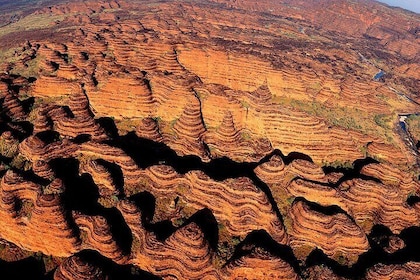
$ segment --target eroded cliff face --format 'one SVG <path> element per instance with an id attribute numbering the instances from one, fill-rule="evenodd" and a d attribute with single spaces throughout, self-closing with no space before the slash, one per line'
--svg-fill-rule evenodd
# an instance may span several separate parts
<path id="1" fill-rule="evenodd" d="M 418 140 L 416 116 L 402 123 L 399 116 L 413 114 L 419 111 L 419 16 L 366 1 L 202 1 L 138 2 L 134 1 L 53 3 L 48 7 L 28 9 L 12 22 L 0 28 L 0 95 L 2 103 L 0 118 L 0 258 L 28 268 L 33 274 L 58 279 L 143 279 L 353 279 L 415 279 L 419 273 L 420 245 L 414 237 L 419 234 L 420 212 L 419 153 L 414 142 Z M 17 278 L 21 274 L 0 261 L 0 268 Z"/>

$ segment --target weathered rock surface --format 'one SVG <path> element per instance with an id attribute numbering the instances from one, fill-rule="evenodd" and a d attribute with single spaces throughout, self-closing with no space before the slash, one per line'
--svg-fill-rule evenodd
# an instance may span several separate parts
<path id="1" fill-rule="evenodd" d="M 419 15 L 370 1 L 285 0 L 273 1 L 237 0 L 163 1 L 56 1 L 44 6 L 27 6 L 16 3 L 0 3 L 0 137 L 0 259 L 17 262 L 31 255 L 55 279 L 111 279 L 113 266 L 136 277 L 141 274 L 169 279 L 416 279 L 420 273 L 418 262 L 420 213 L 419 153 L 415 123 L 399 118 L 411 115 L 415 119 L 419 111 L 420 63 Z"/>

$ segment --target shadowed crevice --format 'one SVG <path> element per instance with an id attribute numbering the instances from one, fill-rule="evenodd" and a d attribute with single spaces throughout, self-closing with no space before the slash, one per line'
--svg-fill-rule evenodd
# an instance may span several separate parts
<path id="1" fill-rule="evenodd" d="M 16 279 L 25 279 L 42 280 L 46 279 L 44 275 L 45 275 L 45 268 L 43 262 L 38 260 L 34 257 L 30 257 L 25 259 L 13 262 L 7 262 L 0 259 L 0 267 L 1 279 L 9 280 Z"/>
<path id="2" fill-rule="evenodd" d="M 111 233 L 114 239 L 125 254 L 129 254 L 133 238 L 131 231 L 120 213 L 115 207 L 109 208 L 104 207 L 98 203 L 99 193 L 98 188 L 93 181 L 91 176 L 85 173 L 79 176 L 79 161 L 73 158 L 66 159 L 55 159 L 50 161 L 50 165 L 58 178 L 61 178 L 66 188 L 62 198 L 65 205 L 65 209 L 70 212 L 75 210 L 90 216 L 99 215 L 104 217 L 110 226 Z"/>

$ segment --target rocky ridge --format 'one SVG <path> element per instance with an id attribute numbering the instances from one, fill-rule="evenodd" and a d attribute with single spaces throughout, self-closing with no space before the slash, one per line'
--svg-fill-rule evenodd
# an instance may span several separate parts
<path id="1" fill-rule="evenodd" d="M 417 15 L 393 10 L 373 2 L 329 1 L 262 1 L 238 1 L 167 1 L 146 4 L 128 1 L 102 2 L 58 3 L 26 15 L 26 20 L 43 19 L 32 30 L 20 31 L 18 21 L 0 33 L 0 42 L 6 42 L 17 34 L 25 35 L 26 41 L 7 44 L 1 54 L 0 95 L 2 107 L 0 118 L 0 239 L 15 245 L 2 247 L 6 256 L 15 246 L 38 255 L 45 273 L 56 279 L 114 279 L 112 268 L 132 279 L 160 277 L 164 279 L 367 279 L 417 278 L 419 244 L 412 237 L 419 233 L 420 185 L 416 173 L 417 154 L 407 146 L 396 115 L 418 111 L 418 39 L 413 31 L 420 21 Z M 392 16 L 399 17 L 400 31 L 391 29 L 386 20 Z M 383 82 L 372 79 L 379 68 L 388 73 Z M 342 16 L 333 14 L 334 9 L 350 14 L 342 24 Z M 324 18 L 331 18 L 341 29 L 332 29 Z M 315 5 L 314 12 L 307 14 L 308 5 Z M 343 27 L 357 22 L 352 31 Z M 46 32 L 55 32 L 56 36 L 48 37 Z M 385 46 L 379 52 L 376 45 Z"/>

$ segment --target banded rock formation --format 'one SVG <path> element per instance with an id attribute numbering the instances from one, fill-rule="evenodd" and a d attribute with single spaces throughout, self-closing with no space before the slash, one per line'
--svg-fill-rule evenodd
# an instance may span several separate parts
<path id="1" fill-rule="evenodd" d="M 118 246 L 110 230 L 110 227 L 105 218 L 100 216 L 89 216 L 81 214 L 76 212 L 73 215 L 75 222 L 78 226 L 81 231 L 85 233 L 86 238 L 82 238 L 82 246 L 86 249 L 91 249 L 96 250 L 106 257 L 111 259 L 115 262 L 123 264 L 127 261 L 127 257 Z"/>
<path id="2" fill-rule="evenodd" d="M 379 264 L 374 267 L 367 272 L 366 279 L 370 280 L 371 279 L 414 279 L 418 278 L 419 263 L 414 262 L 410 262 L 401 266 L 395 265 L 387 265 Z"/>
<path id="3" fill-rule="evenodd" d="M 60 197 L 56 195 L 48 195 L 42 193 L 42 186 L 30 181 L 27 181 L 16 173 L 12 171 L 8 171 L 3 177 L 1 183 L 1 209 L 0 213 L 3 231 L 1 233 L 2 238 L 9 240 L 21 247 L 33 251 L 40 251 L 46 254 L 50 255 L 67 257 L 78 251 L 80 242 L 66 216 L 66 211 L 63 207 L 63 203 Z"/>
<path id="4" fill-rule="evenodd" d="M 353 223 L 349 217 L 341 213 L 331 215 L 327 215 L 313 210 L 303 202 L 299 201 L 294 203 L 291 209 L 290 215 L 292 222 L 290 229 L 291 240 L 290 242 L 291 246 L 299 257 L 304 257 L 311 252 L 304 249 L 310 250 L 318 247 L 330 257 L 336 257 L 340 256 L 348 259 L 349 262 L 353 262 L 363 253 L 368 251 L 370 246 L 364 232 L 358 226 Z M 308 236 L 317 236 L 316 239 L 308 239 Z"/>
<path id="5" fill-rule="evenodd" d="M 287 243 L 288 239 L 283 227 L 269 201 L 266 195 L 254 185 L 246 178 L 230 179 L 220 182 L 214 181 L 201 172 L 190 172 L 183 176 L 176 173 L 171 167 L 162 165 L 153 166 L 145 170 L 144 177 L 148 183 L 146 187 L 154 194 L 175 200 L 178 198 L 181 202 L 186 203 L 186 207 L 194 209 L 197 211 L 204 208 L 208 208 L 212 211 L 218 222 L 222 224 L 231 235 L 244 237 L 253 230 L 263 229 L 270 233 L 275 240 L 282 244 Z"/>
<path id="6" fill-rule="evenodd" d="M 82 250 L 90 250 L 119 265 L 130 265 L 166 279 L 328 279 L 340 279 L 348 273 L 369 279 L 415 278 L 419 271 L 416 254 L 404 254 L 418 249 L 407 233 L 416 232 L 420 215 L 418 169 L 418 150 L 409 132 L 396 116 L 419 112 L 418 16 L 368 1 L 267 1 L 239 0 L 139 2 L 128 0 L 106 2 L 79 1 L 68 3 L 57 0 L 42 8 L 9 3 L 0 24 L 0 97 L 1 101 L 0 130 L 0 237 L 24 249 L 66 259 L 54 270 L 56 279 L 105 279 L 109 276 L 94 263 L 82 258 Z M 364 260 L 379 249 L 386 255 L 387 265 L 380 264 L 382 256 L 365 264 Z M 325 266 L 313 259 L 318 253 L 324 254 Z M 390 231 L 383 237 L 375 237 L 379 227 Z M 267 237 L 256 241 L 251 238 L 257 232 Z M 394 260 L 402 253 L 405 259 Z"/>
<path id="7" fill-rule="evenodd" d="M 256 250 L 248 255 L 244 256 L 237 260 L 231 263 L 226 267 L 226 271 L 227 279 L 288 279 L 293 279 L 295 280 L 300 279 L 293 269 L 289 264 L 282 260 L 274 257 L 269 254 Z"/>
<path id="8" fill-rule="evenodd" d="M 168 279 L 178 279 L 182 278 L 195 279 L 219 279 L 217 272 L 212 266 L 208 245 L 204 238 L 204 236 L 199 227 L 193 223 L 187 225 L 179 229 L 164 242 L 157 240 L 156 236 L 144 230 L 139 224 L 141 220 L 141 213 L 137 207 L 131 203 L 126 201 L 121 201 L 118 206 L 125 220 L 132 231 L 136 240 L 133 246 L 131 262 L 155 274 Z"/>
<path id="9" fill-rule="evenodd" d="M 95 279 L 100 280 L 108 279 L 107 278 L 100 269 L 91 264 L 87 263 L 77 256 L 72 256 L 64 261 L 57 269 L 54 274 L 54 279 L 57 280 L 77 280 L 75 279 L 91 280 Z"/>

